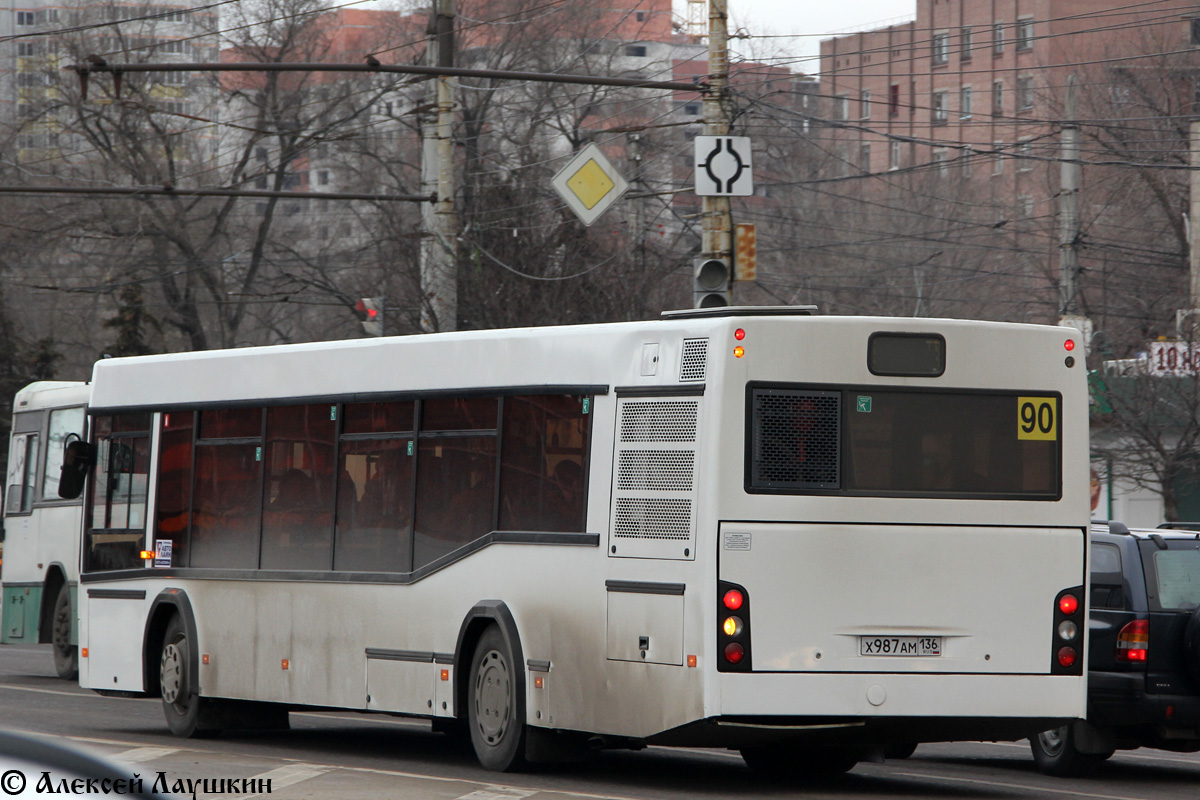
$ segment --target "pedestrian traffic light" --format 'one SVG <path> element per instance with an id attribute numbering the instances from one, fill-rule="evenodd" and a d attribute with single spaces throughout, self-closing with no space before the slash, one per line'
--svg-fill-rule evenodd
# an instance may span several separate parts
<path id="1" fill-rule="evenodd" d="M 383 336 L 383 320 L 384 298 L 380 297 L 371 297 L 369 298 L 362 298 L 357 301 L 354 308 L 356 314 L 362 324 L 363 330 L 368 336 Z"/>
<path id="2" fill-rule="evenodd" d="M 709 308 L 729 306 L 729 290 L 730 268 L 727 260 L 716 258 L 701 258 L 694 261 L 694 308 Z"/>

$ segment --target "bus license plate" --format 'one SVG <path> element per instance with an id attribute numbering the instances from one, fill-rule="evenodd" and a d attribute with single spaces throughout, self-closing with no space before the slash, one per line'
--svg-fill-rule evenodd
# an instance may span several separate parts
<path id="1" fill-rule="evenodd" d="M 860 636 L 860 656 L 918 656 L 925 657 L 941 655 L 941 637 L 925 637 L 905 636 L 897 637 L 875 636 Z"/>

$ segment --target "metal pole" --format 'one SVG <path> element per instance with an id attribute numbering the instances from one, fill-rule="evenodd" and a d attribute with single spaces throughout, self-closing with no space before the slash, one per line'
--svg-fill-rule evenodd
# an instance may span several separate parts
<path id="1" fill-rule="evenodd" d="M 1189 186 L 1190 190 L 1189 207 L 1189 302 L 1188 309 L 1193 310 L 1200 308 L 1200 120 L 1193 120 L 1189 126 L 1189 156 L 1191 169 Z"/>
<path id="2" fill-rule="evenodd" d="M 727 0 L 709 0 L 709 48 L 708 52 L 709 90 L 703 97 L 704 125 L 704 134 L 714 136 L 728 135 L 729 123 L 727 114 L 728 62 Z M 702 259 L 722 259 L 732 266 L 730 201 L 728 197 L 706 196 L 702 198 Z"/>
<path id="3" fill-rule="evenodd" d="M 1060 270 L 1060 293 L 1059 314 L 1060 318 L 1072 315 L 1076 312 L 1079 225 L 1078 200 L 1080 185 L 1080 130 L 1076 120 L 1077 88 L 1075 75 L 1068 75 L 1065 113 L 1067 122 L 1062 129 L 1061 152 L 1061 191 L 1059 196 L 1060 226 L 1059 262 Z"/>
<path id="4" fill-rule="evenodd" d="M 430 92 L 430 101 L 436 108 L 436 119 L 424 118 L 422 126 L 423 148 L 422 173 L 422 193 L 435 194 L 437 199 L 433 205 L 423 207 L 424 235 L 421 248 L 422 331 L 456 331 L 457 311 L 457 270 L 456 247 L 458 224 L 454 206 L 454 186 L 452 130 L 454 103 L 450 78 L 443 75 L 436 78 Z M 455 10 L 453 0 L 435 0 L 428 32 L 427 63 L 442 68 L 452 67 L 454 59 L 453 36 Z"/>

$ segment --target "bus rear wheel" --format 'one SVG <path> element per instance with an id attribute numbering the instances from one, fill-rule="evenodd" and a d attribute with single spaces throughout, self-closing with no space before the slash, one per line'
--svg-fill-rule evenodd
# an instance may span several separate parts
<path id="1" fill-rule="evenodd" d="M 468 705 L 468 725 L 472 744 L 480 764 L 487 769 L 495 771 L 512 771 L 524 765 L 525 710 L 518 700 L 517 682 L 521 679 L 510 648 L 499 628 L 493 625 L 484 632 L 475 648 L 470 677 L 470 695 Z"/>
<path id="2" fill-rule="evenodd" d="M 191 645 L 181 618 L 177 615 L 172 617 L 165 630 L 160 661 L 160 689 L 165 718 L 169 729 L 176 737 L 191 738 L 204 735 L 207 730 L 201 723 L 206 701 L 199 696 L 196 685 L 196 676 L 192 674 L 191 657 Z"/>
<path id="3" fill-rule="evenodd" d="M 73 624 L 69 585 L 64 583 L 58 592 L 52 616 L 52 642 L 54 663 L 57 675 L 62 679 L 73 680 L 78 677 L 78 651 L 76 645 L 71 644 L 71 632 Z"/>
<path id="4" fill-rule="evenodd" d="M 824 779 L 840 775 L 852 769 L 858 763 L 859 757 L 853 752 L 840 749 L 810 749 L 795 745 L 769 745 L 743 748 L 739 751 L 747 765 L 755 772 L 769 778 L 783 780 Z"/>
<path id="5" fill-rule="evenodd" d="M 1093 754 L 1081 752 L 1076 748 L 1073 725 L 1068 725 L 1047 731 L 1030 738 L 1031 749 L 1036 764 L 1044 774 L 1061 777 L 1077 777 L 1087 775 L 1112 754 L 1110 753 Z"/>

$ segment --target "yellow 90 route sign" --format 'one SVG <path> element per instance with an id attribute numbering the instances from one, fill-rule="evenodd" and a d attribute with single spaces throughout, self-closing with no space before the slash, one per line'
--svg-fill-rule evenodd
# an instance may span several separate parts
<path id="1" fill-rule="evenodd" d="M 1017 416 L 1018 440 L 1056 440 L 1058 424 L 1057 415 L 1057 399 L 1053 397 L 1018 397 Z"/>

